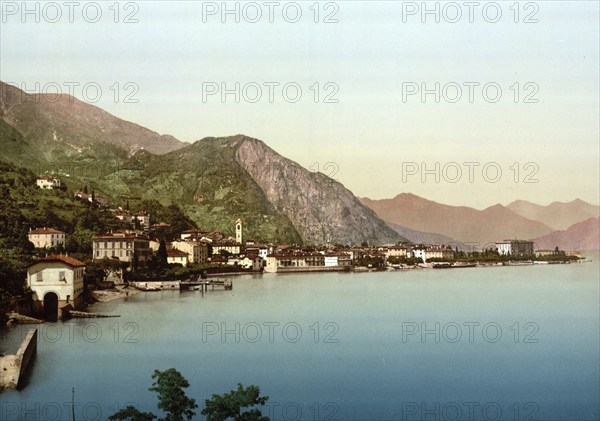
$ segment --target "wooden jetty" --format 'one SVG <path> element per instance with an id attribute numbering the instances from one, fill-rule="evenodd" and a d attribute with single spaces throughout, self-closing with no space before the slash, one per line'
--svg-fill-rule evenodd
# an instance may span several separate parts
<path id="1" fill-rule="evenodd" d="M 180 284 L 180 288 L 183 289 L 201 290 L 203 292 L 208 291 L 209 285 L 214 291 L 215 286 L 219 287 L 223 286 L 224 290 L 233 290 L 233 283 L 229 278 L 224 280 L 208 280 L 186 281 L 182 281 Z"/>
<path id="2" fill-rule="evenodd" d="M 69 309 L 67 314 L 69 317 L 78 318 L 105 318 L 120 317 L 120 315 L 110 315 L 95 313 L 91 313 L 80 311 L 70 310 Z"/>

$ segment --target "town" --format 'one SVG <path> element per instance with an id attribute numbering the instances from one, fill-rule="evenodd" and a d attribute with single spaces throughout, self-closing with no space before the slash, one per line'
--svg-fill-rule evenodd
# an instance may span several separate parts
<path id="1" fill-rule="evenodd" d="M 120 298 L 135 290 L 152 291 L 198 284 L 192 282 L 223 274 L 312 272 L 331 271 L 367 271 L 463 268 L 479 266 L 566 263 L 580 259 L 579 253 L 557 250 L 534 250 L 534 242 L 516 239 L 499 241 L 481 250 L 459 250 L 458 246 L 450 244 L 371 244 L 364 242 L 359 246 L 334 244 L 310 245 L 265 243 L 246 238 L 243 219 L 232 221 L 233 237 L 222 232 L 196 228 L 174 232 L 168 223 L 155 220 L 149 212 L 111 206 L 106 198 L 86 188 L 74 192 L 74 199 L 107 212 L 120 223 L 121 229 L 95 233 L 91 238 L 92 252 L 75 257 L 66 252 L 69 234 L 51 226 L 31 228 L 26 236 L 35 249 L 35 257 L 27 267 L 26 286 L 29 296 L 13 297 L 11 309 L 18 314 L 30 315 L 52 320 L 74 314 L 95 300 L 100 301 Z M 46 190 L 65 190 L 59 178 L 44 175 L 36 180 L 37 187 Z M 219 283 L 231 288 L 231 283 Z"/>

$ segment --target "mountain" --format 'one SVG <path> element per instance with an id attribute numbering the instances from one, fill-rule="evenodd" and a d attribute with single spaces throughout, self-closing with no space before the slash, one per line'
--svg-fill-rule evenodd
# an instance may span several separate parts
<path id="1" fill-rule="evenodd" d="M 600 217 L 594 217 L 585 221 L 572 225 L 568 229 L 554 232 L 550 234 L 541 237 L 534 240 L 536 244 L 536 249 L 553 249 L 558 246 L 562 250 L 584 250 L 593 251 L 600 250 Z"/>
<path id="2" fill-rule="evenodd" d="M 402 239 L 342 185 L 320 173 L 313 173 L 278 154 L 261 141 L 242 135 L 223 138 L 205 138 L 179 150 L 160 156 L 140 151 L 123 164 L 119 170 L 98 179 L 98 189 L 112 197 L 139 197 L 143 199 L 157 198 L 163 204 L 178 203 L 199 226 L 232 234 L 234 221 L 240 217 L 244 220 L 246 237 L 266 241 L 271 240 L 287 243 L 305 242 L 311 244 L 335 243 L 356 244 L 364 241 L 381 242 L 396 242 Z"/>
<path id="3" fill-rule="evenodd" d="M 69 95 L 39 94 L 29 94 L 13 86 L 0 81 L 0 117 L 3 121 L 1 129 L 4 134 L 13 130 L 19 133 L 27 144 L 34 147 L 31 151 L 43 152 L 42 155 L 49 161 L 80 158 L 108 147 L 118 155 L 135 153 L 137 150 L 144 149 L 156 154 L 163 154 L 181 148 L 187 144 L 167 135 L 162 136 L 157 133 L 136 124 L 122 120 L 97 107 L 81 101 Z M 3 139 L 2 147 L 6 146 Z"/>
<path id="4" fill-rule="evenodd" d="M 206 138 L 191 144 L 185 144 L 170 136 L 161 136 L 143 127 L 119 119 L 98 108 L 64 95 L 60 96 L 29 95 L 3 82 L 0 86 L 0 148 L 3 152 L 2 159 L 38 173 L 50 172 L 58 176 L 71 189 L 78 189 L 85 185 L 106 198 L 115 206 L 153 201 L 163 206 L 178 205 L 200 228 L 232 234 L 235 220 L 242 217 L 245 224 L 245 237 L 260 241 L 319 244 L 326 243 L 357 244 L 363 242 L 394 243 L 403 239 L 341 184 L 320 173 L 310 172 L 294 162 L 281 156 L 262 142 L 242 135 L 223 138 Z"/>
<path id="5" fill-rule="evenodd" d="M 340 183 L 318 172 L 311 172 L 278 154 L 262 142 L 241 136 L 236 153 L 236 160 L 258 185 L 270 203 L 290 220 L 305 241 L 312 243 L 322 243 L 327 242 L 347 244 L 356 244 L 366 240 L 377 243 L 393 243 L 401 238 L 391 229 L 370 209 L 365 206 L 347 189 Z"/>
<path id="6" fill-rule="evenodd" d="M 527 219 L 499 204 L 482 210 L 461 206 L 451 206 L 424 199 L 412 194 L 403 193 L 398 195 L 393 199 L 373 200 L 366 198 L 361 199 L 362 203 L 374 210 L 383 220 L 415 230 L 440 234 L 465 243 L 477 245 L 481 248 L 488 248 L 498 241 L 511 238 L 527 239 L 536 238 L 552 232 L 551 228 L 539 222 Z"/>
<path id="7" fill-rule="evenodd" d="M 416 244 L 428 244 L 449 245 L 463 251 L 470 251 L 469 246 L 462 242 L 458 241 L 446 236 L 434 233 L 424 232 L 415 230 L 392 223 L 388 222 L 388 226 L 400 235 Z"/>
<path id="8" fill-rule="evenodd" d="M 549 205 L 545 206 L 538 205 L 524 200 L 518 200 L 511 203 L 506 207 L 514 212 L 528 219 L 538 221 L 558 231 L 566 229 L 575 224 L 600 215 L 600 206 L 596 206 L 578 199 L 568 202 L 554 202 Z"/>

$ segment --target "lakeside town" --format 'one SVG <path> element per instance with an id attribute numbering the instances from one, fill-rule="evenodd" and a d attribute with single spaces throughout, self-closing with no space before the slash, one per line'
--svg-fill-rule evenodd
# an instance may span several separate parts
<path id="1" fill-rule="evenodd" d="M 501 240 L 481 250 L 459 250 L 458 246 L 450 244 L 371 244 L 364 242 L 359 247 L 329 244 L 311 246 L 294 244 L 261 243 L 245 237 L 244 222 L 241 218 L 233 222 L 235 235 L 231 236 L 221 232 L 198 229 L 189 229 L 174 233 L 165 221 L 154 221 L 152 215 L 145 211 L 134 212 L 120 207 L 111 207 L 107 199 L 94 193 L 88 194 L 87 188 L 83 191 L 74 191 L 74 199 L 105 210 L 128 228 L 96 233 L 92 237 L 92 253 L 77 258 L 66 252 L 68 234 L 52 226 L 30 229 L 27 236 L 35 249 L 35 255 L 27 268 L 25 283 L 26 295 L 12 298 L 8 313 L 14 315 L 8 322 L 27 321 L 27 317 L 37 317 L 48 320 L 77 315 L 90 303 L 118 299 L 140 291 L 155 291 L 168 288 L 198 287 L 201 283 L 233 288 L 230 281 L 207 281 L 208 276 L 254 273 L 278 273 L 334 271 L 370 271 L 428 269 L 455 269 L 485 266 L 528 265 L 578 262 L 584 260 L 577 251 L 547 250 L 536 250 L 532 241 L 516 239 Z M 61 181 L 53 176 L 42 176 L 35 181 L 38 187 L 45 190 L 63 189 Z"/>

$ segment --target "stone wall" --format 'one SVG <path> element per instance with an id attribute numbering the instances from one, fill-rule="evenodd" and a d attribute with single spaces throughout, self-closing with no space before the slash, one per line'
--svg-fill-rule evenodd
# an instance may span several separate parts
<path id="1" fill-rule="evenodd" d="M 16 354 L 12 355 L 8 355 L 0 357 L 0 390 L 7 389 L 16 389 L 19 385 L 19 381 L 35 357 L 37 350 L 37 329 L 29 331 L 20 346 Z"/>

